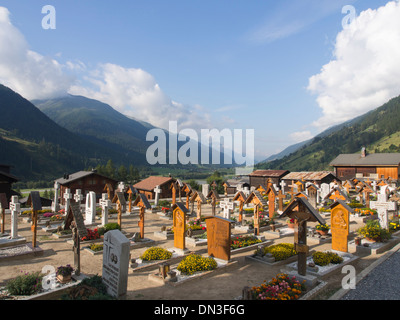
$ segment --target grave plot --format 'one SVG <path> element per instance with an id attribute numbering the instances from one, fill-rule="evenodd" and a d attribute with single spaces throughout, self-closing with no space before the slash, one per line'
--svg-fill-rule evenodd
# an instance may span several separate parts
<path id="1" fill-rule="evenodd" d="M 297 259 L 297 253 L 295 249 L 293 244 L 289 243 L 280 243 L 273 245 L 269 246 L 265 246 L 259 245 L 253 254 L 245 257 L 245 259 L 258 262 L 272 266 L 277 266 L 286 264 L 291 262 Z"/>
<path id="2" fill-rule="evenodd" d="M 18 231 L 18 216 L 20 212 L 20 205 L 18 201 L 18 196 L 12 196 L 11 201 L 9 205 L 9 208 L 11 212 L 11 234 L 5 233 L 4 229 L 0 238 L 0 248 L 9 247 L 20 245 L 26 243 L 26 238 L 19 236 Z M 3 219 L 3 226 L 5 225 L 5 221 Z M 4 202 L 1 206 L 5 206 Z"/>
<path id="3" fill-rule="evenodd" d="M 335 273 L 340 272 L 343 266 L 350 263 L 356 261 L 359 257 L 349 253 L 332 250 L 322 252 L 320 251 L 313 252 L 313 254 L 307 258 L 307 273 L 321 278 L 323 279 L 333 275 Z M 292 262 L 294 263 L 287 264 L 286 268 L 290 270 L 297 270 L 297 262 Z"/>
<path id="4" fill-rule="evenodd" d="M 78 276 L 72 273 L 71 280 L 63 283 L 58 280 L 57 271 L 46 274 L 42 273 L 27 273 L 7 282 L 6 286 L 0 288 L 0 299 L 5 300 L 49 300 L 58 299 L 66 292 L 70 289 L 80 284 L 87 276 L 82 274 Z M 18 283 L 25 283 L 25 285 L 22 289 Z M 53 271 L 49 269 L 48 271 Z"/>
<path id="5" fill-rule="evenodd" d="M 174 238 L 174 234 L 172 228 L 173 227 L 162 226 L 160 229 L 160 231 L 156 231 L 154 232 L 154 236 L 163 240 L 169 240 Z"/>
<path id="6" fill-rule="evenodd" d="M 161 264 L 167 263 L 168 264 L 173 264 L 179 262 L 183 258 L 189 254 L 190 252 L 183 253 L 172 248 L 165 249 L 160 247 L 151 247 L 144 252 L 139 258 L 133 258 L 130 263 L 130 267 L 133 272 L 138 271 L 142 271 L 148 269 L 153 268 Z"/>
<path id="7" fill-rule="evenodd" d="M 23 258 L 29 258 L 43 255 L 43 251 L 44 250 L 39 247 L 34 247 L 30 244 L 22 244 L 24 245 L 20 245 L 9 247 L 7 247 L 0 249 L 0 261 L 10 260 L 18 258 L 18 259 Z"/>
<path id="8" fill-rule="evenodd" d="M 243 287 L 242 294 L 237 300 L 306 300 L 310 299 L 314 296 L 328 284 L 326 282 L 319 280 L 314 284 L 310 286 L 306 285 L 302 281 L 291 274 L 282 272 L 277 274 L 274 278 L 268 281 L 264 281 L 261 285 L 252 287 Z"/>
<path id="9" fill-rule="evenodd" d="M 202 279 L 206 277 L 227 271 L 229 268 L 237 265 L 237 261 L 228 261 L 205 255 L 193 254 L 189 254 L 181 260 L 179 264 L 172 267 L 166 263 L 160 265 L 158 272 L 149 274 L 148 279 L 156 282 L 160 284 L 169 285 L 176 287 L 187 282 Z"/>

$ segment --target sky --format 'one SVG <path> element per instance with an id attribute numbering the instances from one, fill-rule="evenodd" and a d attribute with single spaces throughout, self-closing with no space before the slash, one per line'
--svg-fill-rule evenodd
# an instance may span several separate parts
<path id="1" fill-rule="evenodd" d="M 179 129 L 230 129 L 254 130 L 255 160 L 261 160 L 291 145 L 311 138 L 329 127 L 368 112 L 400 94 L 400 5 L 397 1 L 377 0 L 287 0 L 276 1 L 262 0 L 201 0 L 178 0 L 120 1 L 92 0 L 80 1 L 0 0 L 0 82 L 16 91 L 27 99 L 46 99 L 69 94 L 81 95 L 107 103 L 123 114 L 145 121 L 162 128 L 168 129 L 170 121 L 176 121 Z"/>

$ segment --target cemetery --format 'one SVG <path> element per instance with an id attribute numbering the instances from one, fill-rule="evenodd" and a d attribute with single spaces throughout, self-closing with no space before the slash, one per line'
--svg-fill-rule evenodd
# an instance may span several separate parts
<path id="1" fill-rule="evenodd" d="M 155 300 L 164 299 L 182 300 L 221 299 L 225 300 L 258 299 L 326 299 L 341 287 L 342 267 L 351 264 L 359 273 L 400 241 L 400 228 L 397 203 L 397 188 L 390 187 L 382 180 L 316 182 L 264 180 L 264 184 L 227 193 L 227 183 L 224 194 L 218 194 L 212 185 L 204 185 L 197 191 L 177 178 L 169 187 L 162 189 L 157 182 L 152 198 L 120 182 L 116 188 L 106 183 L 100 197 L 88 189 L 85 195 L 79 188 L 73 193 L 66 187 L 51 207 L 42 206 L 38 192 L 31 191 L 24 208 L 14 195 L 8 200 L 0 194 L 1 231 L 0 244 L 0 295 L 2 299 L 25 299 L 29 300 L 76 299 L 94 296 L 100 299 Z M 271 288 L 285 278 L 291 290 L 282 288 L 275 293 Z M 32 290 L 19 292 L 17 283 L 32 283 Z M 55 192 L 61 187 L 55 183 Z M 167 198 L 159 197 L 168 192 Z"/>

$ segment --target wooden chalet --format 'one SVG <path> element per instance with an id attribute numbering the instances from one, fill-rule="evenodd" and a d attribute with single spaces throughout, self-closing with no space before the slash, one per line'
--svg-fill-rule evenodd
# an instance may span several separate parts
<path id="1" fill-rule="evenodd" d="M 12 190 L 12 183 L 18 182 L 18 178 L 11 174 L 10 171 L 11 166 L 7 165 L 1 165 L 0 163 L 0 193 L 4 193 L 6 196 L 8 202 L 10 202 L 11 196 L 13 195 L 17 195 L 19 194 Z"/>
<path id="2" fill-rule="evenodd" d="M 251 187 L 257 187 L 261 185 L 267 186 L 269 182 L 278 186 L 283 177 L 290 173 L 289 172 L 288 170 L 256 170 L 250 174 L 249 175 L 249 183 Z"/>
<path id="3" fill-rule="evenodd" d="M 161 190 L 159 197 L 161 199 L 168 198 L 172 198 L 172 192 L 171 185 L 176 182 L 176 179 L 169 177 L 155 176 L 151 176 L 137 183 L 133 186 L 139 194 L 144 194 L 149 201 L 155 199 L 155 195 L 154 188 L 159 186 Z"/>
<path id="4" fill-rule="evenodd" d="M 317 171 L 315 172 L 291 172 L 283 177 L 282 179 L 289 187 L 294 184 L 298 185 L 304 185 L 308 182 L 320 187 L 323 182 L 328 184 L 338 179 L 336 177 L 333 172 L 327 171 Z M 297 191 L 303 191 L 303 189 Z"/>
<path id="5" fill-rule="evenodd" d="M 342 180 L 350 179 L 361 176 L 382 179 L 380 178 L 398 180 L 400 172 L 400 153 L 380 153 L 368 154 L 363 148 L 361 153 L 353 154 L 341 154 L 334 159 L 330 164 L 330 165 L 334 167 L 335 175 Z"/>
<path id="6" fill-rule="evenodd" d="M 98 173 L 94 170 L 91 171 L 81 171 L 71 174 L 65 174 L 64 177 L 54 180 L 60 184 L 60 189 L 59 196 L 61 204 L 65 204 L 65 200 L 63 196 L 67 188 L 73 195 L 76 191 L 79 188 L 84 196 L 91 191 L 96 192 L 96 199 L 100 199 L 106 185 L 108 184 L 112 186 L 115 191 L 118 182 L 117 180 L 107 177 Z"/>

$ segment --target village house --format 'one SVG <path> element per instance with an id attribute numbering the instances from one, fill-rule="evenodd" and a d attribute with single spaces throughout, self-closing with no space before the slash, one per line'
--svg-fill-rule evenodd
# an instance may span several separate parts
<path id="1" fill-rule="evenodd" d="M 341 154 L 334 159 L 330 164 L 334 169 L 335 174 L 339 179 L 344 180 L 367 177 L 373 179 L 389 179 L 389 178 L 397 180 L 399 179 L 400 153 L 378 153 L 368 154 L 365 148 L 362 148 L 361 153 L 351 154 Z"/>
<path id="2" fill-rule="evenodd" d="M 18 178 L 11 174 L 10 172 L 11 166 L 3 164 L 0 164 L 0 193 L 5 193 L 7 198 L 8 203 L 10 200 L 12 195 L 19 195 L 14 191 L 12 189 L 12 183 L 18 182 Z"/>
<path id="3" fill-rule="evenodd" d="M 269 181 L 273 184 L 275 184 L 278 186 L 282 178 L 287 175 L 290 171 L 286 170 L 256 170 L 250 174 L 249 177 L 249 183 L 251 187 L 256 187 L 256 188 L 260 185 L 262 185 L 267 186 Z"/>
<path id="4" fill-rule="evenodd" d="M 308 182 L 320 187 L 323 182 L 328 184 L 334 181 L 339 181 L 338 180 L 334 173 L 330 171 L 316 171 L 314 172 L 291 172 L 283 177 L 282 179 L 285 183 L 287 187 L 291 188 L 292 184 L 297 184 L 299 191 L 304 191 L 306 187 L 306 183 Z M 303 186 L 300 185 L 303 184 Z"/>
<path id="5" fill-rule="evenodd" d="M 176 182 L 176 179 L 169 177 L 155 176 L 151 176 L 137 183 L 133 186 L 137 191 L 137 192 L 145 195 L 148 200 L 152 200 L 155 199 L 155 194 L 154 190 L 158 185 L 161 190 L 159 197 L 160 199 L 167 198 L 172 198 L 172 192 L 171 187 L 172 183 Z"/>
<path id="6" fill-rule="evenodd" d="M 107 177 L 96 172 L 96 170 L 91 171 L 81 171 L 71 174 L 67 174 L 62 177 L 54 181 L 60 183 L 60 189 L 59 193 L 60 203 L 65 205 L 65 200 L 63 196 L 66 190 L 66 189 L 70 189 L 70 193 L 74 194 L 77 189 L 81 190 L 82 195 L 87 196 L 85 195 L 91 191 L 96 192 L 96 200 L 100 199 L 106 184 L 109 184 L 113 186 L 115 191 L 117 187 L 118 181 L 114 179 Z"/>

